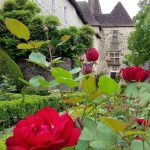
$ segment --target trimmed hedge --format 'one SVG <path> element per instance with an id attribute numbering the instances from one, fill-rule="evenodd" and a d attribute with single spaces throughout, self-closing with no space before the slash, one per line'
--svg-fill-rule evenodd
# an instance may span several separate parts
<path id="1" fill-rule="evenodd" d="M 62 105 L 59 101 L 61 100 L 47 96 L 39 96 L 33 95 L 31 96 L 27 95 L 24 100 L 19 99 L 11 101 L 0 101 L 0 121 L 2 121 L 2 123 L 0 125 L 0 130 L 5 129 L 3 128 L 8 128 L 16 124 L 17 121 L 26 117 L 31 114 L 33 114 L 39 110 L 41 108 L 48 106 L 50 106 L 57 109 L 58 111 L 62 111 L 64 107 L 63 104 Z"/>
<path id="2" fill-rule="evenodd" d="M 0 76 L 4 76 L 3 75 L 11 79 L 14 85 L 16 85 L 17 89 L 19 89 L 23 87 L 23 83 L 21 81 L 20 82 L 18 78 L 21 77 L 19 78 L 23 78 L 23 76 L 22 72 L 19 67 L 8 55 L 8 54 L 1 50 L 0 51 Z"/>
<path id="3" fill-rule="evenodd" d="M 0 150 L 6 150 L 6 147 L 5 142 L 8 137 L 12 135 L 10 134 L 6 134 L 2 136 L 0 140 Z"/>

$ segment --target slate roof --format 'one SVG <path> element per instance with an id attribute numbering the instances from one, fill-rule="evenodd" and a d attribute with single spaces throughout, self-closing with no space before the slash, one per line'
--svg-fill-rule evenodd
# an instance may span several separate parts
<path id="1" fill-rule="evenodd" d="M 85 1 L 79 1 L 77 2 L 80 9 L 84 15 L 89 24 L 95 26 L 100 26 L 100 25 L 96 20 L 89 7 L 87 2 Z"/>
<path id="2" fill-rule="evenodd" d="M 133 22 L 129 15 L 128 14 L 124 7 L 121 3 L 122 2 L 118 2 L 117 4 L 110 14 L 98 14 L 94 15 L 95 19 L 102 25 L 100 26 L 107 27 L 133 27 Z"/>
<path id="3" fill-rule="evenodd" d="M 77 3 L 76 0 L 68 0 L 73 6 L 75 8 L 78 15 L 84 24 L 88 24 L 88 22 L 85 17 L 85 16 L 82 12 Z"/>
<path id="4" fill-rule="evenodd" d="M 91 9 L 92 14 L 97 15 L 98 14 L 102 14 L 101 8 L 99 0 L 88 0 L 88 4 L 90 9 Z"/>

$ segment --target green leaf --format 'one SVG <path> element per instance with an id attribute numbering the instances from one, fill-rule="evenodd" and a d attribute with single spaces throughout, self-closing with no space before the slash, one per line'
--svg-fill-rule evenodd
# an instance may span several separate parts
<path id="1" fill-rule="evenodd" d="M 143 146 L 143 142 L 140 140 L 133 140 L 130 147 L 130 150 L 146 150 L 150 150 L 150 145 L 148 145 L 145 141 Z M 143 148 L 144 145 L 144 149 Z"/>
<path id="2" fill-rule="evenodd" d="M 59 57 L 57 58 L 52 60 L 52 64 L 57 64 L 65 62 L 61 60 L 61 57 Z"/>
<path id="3" fill-rule="evenodd" d="M 125 94 L 127 97 L 131 97 L 134 98 L 138 97 L 138 94 L 137 83 L 132 83 L 128 84 L 128 85 L 125 90 Z"/>
<path id="4" fill-rule="evenodd" d="M 39 87 L 40 85 L 39 81 L 38 80 L 42 78 L 42 79 L 44 78 L 40 76 L 36 76 L 34 77 L 29 80 L 30 84 L 34 87 Z"/>
<path id="5" fill-rule="evenodd" d="M 110 96 L 118 92 L 119 90 L 120 89 L 118 84 L 112 79 L 106 76 L 102 76 L 99 78 L 99 82 L 98 83 L 100 91 L 101 91 L 105 94 L 109 96 Z"/>
<path id="6" fill-rule="evenodd" d="M 87 117 L 84 123 L 84 128 L 80 136 L 80 140 L 89 141 L 99 139 L 99 136 L 100 138 L 98 131 L 97 133 L 97 129 L 98 123 L 96 122 L 92 119 L 88 118 Z"/>
<path id="7" fill-rule="evenodd" d="M 66 85 L 70 87 L 71 88 L 73 88 L 79 85 L 79 83 L 77 81 L 73 80 L 72 74 L 68 71 L 58 67 L 54 68 L 52 68 L 52 75 L 56 80 L 58 83 L 61 83 Z"/>
<path id="8" fill-rule="evenodd" d="M 78 82 L 73 80 L 73 79 L 61 77 L 57 77 L 59 78 L 56 78 L 57 82 L 64 84 L 70 87 L 71 88 L 77 87 L 79 84 Z"/>
<path id="9" fill-rule="evenodd" d="M 54 68 L 52 68 L 52 76 L 57 79 L 58 78 L 68 78 L 72 79 L 72 74 L 68 71 L 58 67 Z"/>
<path id="10" fill-rule="evenodd" d="M 93 75 L 89 75 L 89 76 L 84 77 L 81 84 L 82 86 L 83 91 L 89 95 L 91 95 L 95 93 L 96 93 L 96 86 L 95 79 Z"/>
<path id="11" fill-rule="evenodd" d="M 150 102 L 150 93 L 148 92 L 144 92 L 139 94 L 140 101 L 139 105 L 142 107 L 146 107 Z"/>
<path id="12" fill-rule="evenodd" d="M 39 53 L 35 52 L 32 52 L 29 57 L 29 61 L 36 62 L 34 63 L 40 64 L 45 66 L 45 65 L 47 61 L 46 62 L 46 57 L 42 54 L 38 52 Z"/>
<path id="13" fill-rule="evenodd" d="M 126 127 L 126 123 L 125 123 L 122 121 L 112 118 L 100 117 L 100 120 L 109 127 L 113 130 L 117 132 L 123 132 L 124 131 Z"/>
<path id="14" fill-rule="evenodd" d="M 49 85 L 50 85 L 48 81 L 47 81 L 43 78 L 39 78 L 38 81 L 40 84 L 40 86 L 45 87 L 49 87 Z"/>
<path id="15" fill-rule="evenodd" d="M 88 142 L 87 141 L 79 140 L 78 141 L 78 142 L 75 148 L 77 150 L 87 150 L 88 148 Z"/>
<path id="16" fill-rule="evenodd" d="M 118 143 L 118 137 L 116 133 L 111 129 L 104 124 L 100 123 L 99 124 L 97 128 L 97 132 L 99 133 L 99 138 L 98 138 L 95 140 L 90 142 L 90 146 L 94 149 L 92 150 L 111 150 L 115 149 Z"/>
<path id="17" fill-rule="evenodd" d="M 33 45 L 26 43 L 22 43 L 17 45 L 17 49 L 19 49 L 28 50 L 33 49 Z"/>
<path id="18" fill-rule="evenodd" d="M 124 136 L 137 135 L 142 134 L 146 134 L 146 132 L 142 131 L 125 131 L 124 134 Z"/>
<path id="19" fill-rule="evenodd" d="M 58 84 L 59 83 L 55 80 L 53 80 L 49 82 L 51 88 L 52 87 L 56 87 Z"/>
<path id="20" fill-rule="evenodd" d="M 14 35 L 18 37 L 20 39 L 25 39 L 26 41 L 30 39 L 30 32 L 27 26 L 25 25 L 21 22 L 15 19 L 10 18 L 6 18 L 5 21 L 6 26 L 9 31 Z"/>
<path id="21" fill-rule="evenodd" d="M 79 67 L 74 69 L 73 69 L 69 71 L 71 74 L 75 74 L 81 71 L 81 68 Z"/>
<path id="22" fill-rule="evenodd" d="M 113 149 L 115 146 L 114 145 L 106 144 L 106 142 L 104 141 L 94 141 L 90 143 L 90 147 L 91 146 L 93 150 L 113 150 Z M 106 147 L 106 145 L 107 145 L 107 146 Z"/>
<path id="23" fill-rule="evenodd" d="M 40 48 L 44 45 L 49 44 L 47 43 L 51 41 L 48 40 L 46 41 L 31 41 L 28 43 L 21 43 L 17 45 L 17 49 L 21 49 L 28 50 Z"/>
<path id="24" fill-rule="evenodd" d="M 68 41 L 71 37 L 70 35 L 65 35 L 61 37 L 61 41 L 64 43 Z"/>
<path id="25" fill-rule="evenodd" d="M 43 78 L 45 77 L 40 76 L 36 76 L 32 78 L 29 80 L 29 83 L 34 87 L 41 87 L 39 86 L 44 87 L 49 87 L 50 86 L 49 82 L 48 82 Z"/>

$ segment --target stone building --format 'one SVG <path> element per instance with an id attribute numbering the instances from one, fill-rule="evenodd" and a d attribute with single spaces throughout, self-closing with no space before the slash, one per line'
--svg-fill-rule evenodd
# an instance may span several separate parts
<path id="1" fill-rule="evenodd" d="M 100 53 L 100 58 L 97 65 L 96 70 L 97 73 L 104 72 L 108 74 L 113 77 L 119 70 L 122 65 L 122 59 L 125 53 L 128 51 L 127 40 L 130 33 L 133 29 L 134 28 L 132 20 L 123 6 L 120 2 L 117 4 L 110 14 L 103 14 L 101 8 L 100 4 L 100 0 L 88 0 L 88 2 L 84 1 L 68 0 L 31 0 L 36 2 L 40 7 L 43 15 L 52 15 L 57 16 L 60 20 L 62 24 L 61 27 L 65 27 L 74 26 L 81 27 L 86 24 L 90 24 L 93 28 L 95 30 L 94 43 L 94 47 L 98 49 Z M 5 0 L 0 0 L 1 3 Z"/>
<path id="2" fill-rule="evenodd" d="M 91 13 L 91 16 L 86 16 L 86 15 L 80 8 L 80 7 L 76 1 L 77 0 L 32 0 L 34 1 L 38 4 L 42 11 L 42 14 L 45 15 L 52 15 L 56 16 L 60 19 L 61 23 L 61 27 L 65 27 L 74 26 L 81 27 L 86 24 L 90 24 L 92 26 L 95 31 L 94 42 L 94 47 L 98 49 L 100 49 L 99 44 L 100 38 L 101 28 L 100 24 L 96 21 L 93 15 Z"/>
<path id="3" fill-rule="evenodd" d="M 119 1 L 110 14 L 104 14 L 102 13 L 100 4 L 99 0 L 88 0 L 88 3 L 86 2 L 78 2 L 79 6 L 81 6 L 82 5 L 82 10 L 83 10 L 85 6 L 83 6 L 88 4 L 89 5 L 88 6 L 96 21 L 100 24 L 102 29 L 101 33 L 100 48 L 100 57 L 99 64 L 97 68 L 97 72 L 101 72 L 101 71 L 105 72 L 111 76 L 112 77 L 114 77 L 116 73 L 118 73 L 120 69 L 121 66 L 122 68 L 122 59 L 128 50 L 128 46 L 127 41 L 129 35 L 133 30 L 134 28 L 132 20 L 123 6 Z M 87 15 L 89 10 L 87 8 L 84 14 Z"/>
<path id="4" fill-rule="evenodd" d="M 0 0 L 0 8 L 2 8 L 2 6 L 5 0 Z"/>

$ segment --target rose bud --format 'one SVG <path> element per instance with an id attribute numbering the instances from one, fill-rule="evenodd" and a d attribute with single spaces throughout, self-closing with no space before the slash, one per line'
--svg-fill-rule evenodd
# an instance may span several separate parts
<path id="1" fill-rule="evenodd" d="M 137 136 L 136 135 L 135 140 L 139 140 L 144 141 L 144 138 L 140 137 L 141 136 Z"/>
<path id="2" fill-rule="evenodd" d="M 120 70 L 120 74 L 123 79 L 129 82 L 133 82 L 131 81 L 138 82 L 144 82 L 149 76 L 150 75 L 147 70 L 145 70 L 142 68 L 138 66 L 135 66 L 131 67 L 123 68 Z"/>
<path id="3" fill-rule="evenodd" d="M 82 56 L 80 56 L 79 59 L 80 61 L 84 61 L 84 57 Z"/>
<path id="4" fill-rule="evenodd" d="M 89 61 L 97 61 L 99 57 L 99 55 L 98 51 L 94 48 L 89 48 L 86 52 L 86 59 Z"/>
<path id="5" fill-rule="evenodd" d="M 139 118 L 135 121 L 140 125 L 148 126 L 149 123 L 147 122 L 149 121 L 142 118 Z"/>
<path id="6" fill-rule="evenodd" d="M 84 75 L 88 74 L 92 72 L 92 65 L 90 64 L 85 64 L 83 67 L 83 73 Z"/>

